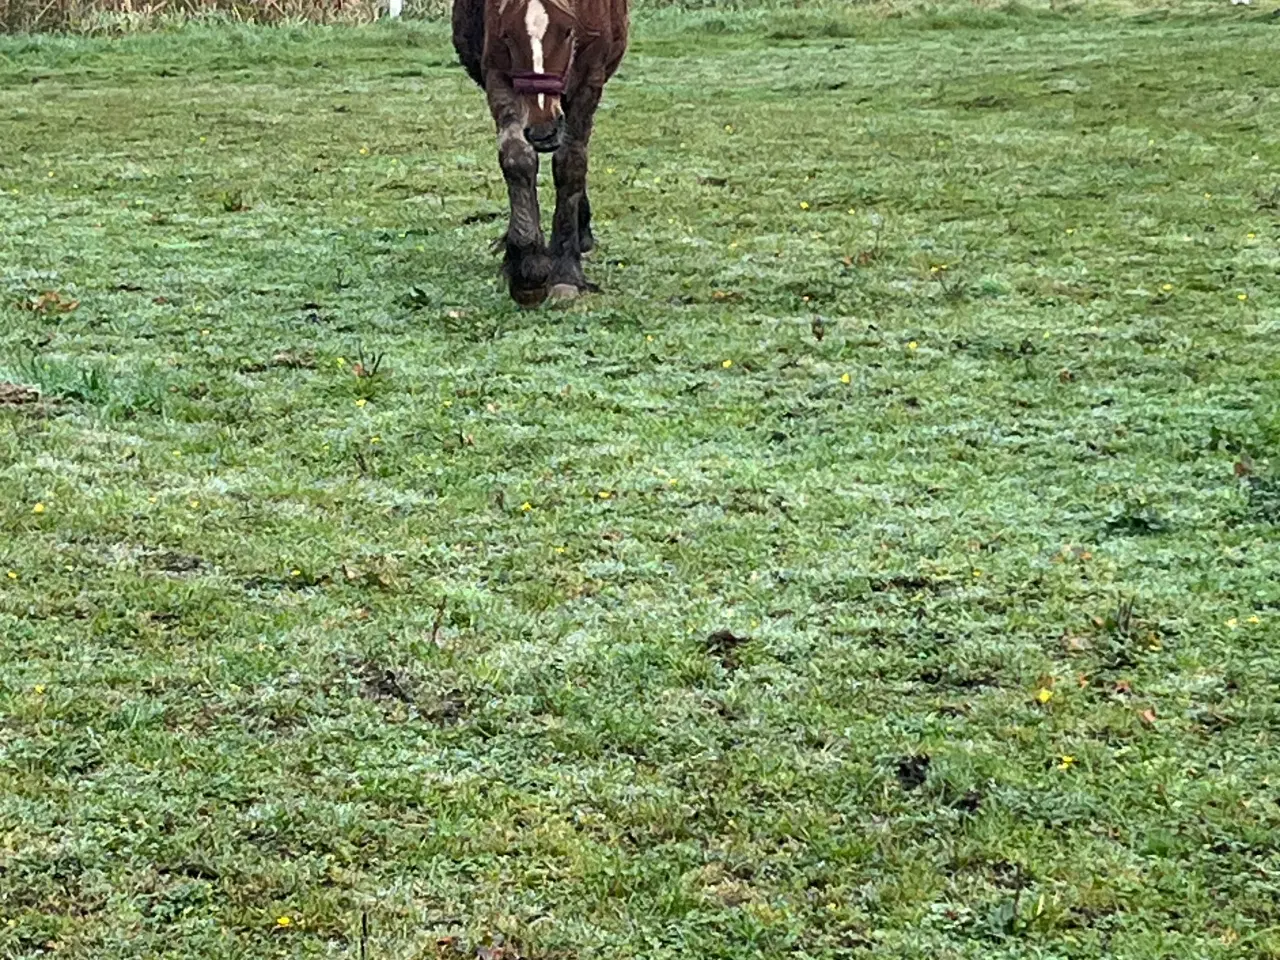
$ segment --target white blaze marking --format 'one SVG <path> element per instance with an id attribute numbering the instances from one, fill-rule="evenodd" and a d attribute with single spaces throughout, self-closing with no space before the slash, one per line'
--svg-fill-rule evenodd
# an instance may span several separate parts
<path id="1" fill-rule="evenodd" d="M 541 0 L 529 0 L 525 14 L 525 25 L 530 39 L 533 72 L 540 74 L 544 72 L 544 56 L 542 43 L 549 25 L 549 19 L 545 8 Z M 540 93 L 538 97 L 539 109 L 545 108 L 545 95 Z"/>

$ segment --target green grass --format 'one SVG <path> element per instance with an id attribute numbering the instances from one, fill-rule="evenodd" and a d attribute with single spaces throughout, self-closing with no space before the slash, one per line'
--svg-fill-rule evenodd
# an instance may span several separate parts
<path id="1" fill-rule="evenodd" d="M 0 381 L 41 388 L 39 404 L 0 387 L 0 957 L 359 957 L 360 915 L 368 912 L 370 959 L 470 955 L 499 935 L 531 957 L 1280 957 L 1280 576 L 1280 81 L 1274 21 L 1224 5 L 1211 17 L 1084 18 L 1012 12 L 882 19 L 670 13 L 646 22 L 600 113 L 592 161 L 598 248 L 588 272 L 607 292 L 566 308 L 521 313 L 508 303 L 491 253 L 504 198 L 483 99 L 454 66 L 442 26 L 194 30 L 121 39 L 0 39 Z"/>

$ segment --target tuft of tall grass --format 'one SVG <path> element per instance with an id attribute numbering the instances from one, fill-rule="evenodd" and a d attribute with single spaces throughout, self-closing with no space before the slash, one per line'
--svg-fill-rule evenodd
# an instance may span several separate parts
<path id="1" fill-rule="evenodd" d="M 891 19 L 906 16 L 921 16 L 941 26 L 982 26 L 981 17 L 1088 14 L 1196 15 L 1222 8 L 1226 0 L 1181 0 L 1174 8 L 1165 0 L 631 0 L 634 13 L 653 16 L 701 14 L 705 16 L 738 15 L 749 20 L 768 19 L 775 39 L 812 38 L 817 20 L 828 36 L 855 36 L 855 20 L 867 16 Z M 124 33 L 175 26 L 192 21 L 220 23 L 288 23 L 363 24 L 387 17 L 389 0 L 0 0 L 0 33 L 37 32 Z M 409 19 L 447 20 L 453 0 L 402 0 L 402 16 Z"/>

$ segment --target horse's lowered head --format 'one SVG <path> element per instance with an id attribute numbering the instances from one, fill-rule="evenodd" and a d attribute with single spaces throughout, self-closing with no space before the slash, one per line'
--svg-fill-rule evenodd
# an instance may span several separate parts
<path id="1" fill-rule="evenodd" d="M 486 68 L 497 71 L 508 78 L 524 112 L 524 134 L 529 143 L 540 152 L 553 152 L 562 142 L 564 119 L 562 104 L 579 39 L 577 20 L 570 0 L 498 0 L 496 29 L 488 30 Z"/>

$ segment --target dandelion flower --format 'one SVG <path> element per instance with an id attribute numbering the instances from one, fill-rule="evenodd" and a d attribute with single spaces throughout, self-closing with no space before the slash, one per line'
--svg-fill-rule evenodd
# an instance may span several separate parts
<path id="1" fill-rule="evenodd" d="M 1075 757 L 1070 755 L 1061 756 L 1059 764 L 1057 765 L 1059 770 L 1068 770 L 1075 762 Z"/>
<path id="2" fill-rule="evenodd" d="M 600 490 L 598 493 L 598 497 L 601 499 L 609 499 L 612 495 L 611 491 L 605 490 Z"/>
<path id="3" fill-rule="evenodd" d="M 197 509 L 200 505 L 200 501 L 197 499 L 193 499 L 189 502 L 189 506 L 193 509 Z"/>
<path id="4" fill-rule="evenodd" d="M 557 546 L 553 548 L 555 553 L 560 554 L 565 553 L 567 548 L 564 546 Z"/>
<path id="5" fill-rule="evenodd" d="M 290 576 L 297 577 L 301 575 L 300 569 L 295 568 L 290 571 Z"/>
<path id="6" fill-rule="evenodd" d="M 355 405 L 360 408 L 363 408 L 367 403 L 367 398 L 359 398 L 355 400 Z"/>
<path id="7" fill-rule="evenodd" d="M 1234 617 L 1226 619 L 1225 624 L 1229 629 L 1236 629 L 1238 626 L 1238 620 Z"/>
<path id="8" fill-rule="evenodd" d="M 1173 285 L 1170 283 L 1164 283 L 1161 287 L 1162 291 L 1167 292 L 1173 290 Z"/>
<path id="9" fill-rule="evenodd" d="M 359 150 L 360 155 L 368 155 L 369 151 L 367 146 L 362 146 Z"/>
<path id="10" fill-rule="evenodd" d="M 533 508 L 532 504 L 527 501 L 522 503 L 520 509 L 525 512 L 531 511 Z"/>
<path id="11" fill-rule="evenodd" d="M 293 921 L 289 916 L 285 915 L 283 916 L 277 917 L 276 922 L 277 927 L 282 928 L 286 928 L 293 925 Z M 362 153 L 367 151 L 361 150 Z"/>
<path id="12" fill-rule="evenodd" d="M 840 382 L 843 384 L 849 384 L 851 381 L 851 377 L 849 373 L 843 373 L 840 378 Z"/>
<path id="13" fill-rule="evenodd" d="M 1071 235 L 1075 233 L 1075 228 L 1066 228 L 1066 231 L 1065 231 L 1067 235 Z"/>
<path id="14" fill-rule="evenodd" d="M 345 357 L 340 356 L 335 359 L 335 363 L 337 367 L 341 368 L 345 366 L 346 362 Z"/>
<path id="15" fill-rule="evenodd" d="M 1248 300 L 1248 295 L 1245 293 L 1238 293 L 1237 296 L 1237 300 L 1242 302 Z"/>
<path id="16" fill-rule="evenodd" d="M 1256 624 L 1260 623 L 1260 618 L 1256 615 L 1252 615 L 1247 618 L 1246 622 L 1252 624 Z"/>
<path id="17" fill-rule="evenodd" d="M 1256 234 L 1252 232 L 1248 232 L 1245 239 L 1252 240 L 1256 238 Z"/>
<path id="18" fill-rule="evenodd" d="M 1208 192 L 1205 192 L 1203 196 L 1207 200 L 1212 199 L 1212 194 Z"/>
<path id="19" fill-rule="evenodd" d="M 806 210 L 810 209 L 810 204 L 806 201 L 800 201 L 799 206 L 801 210 Z"/>
<path id="20" fill-rule="evenodd" d="M 42 502 L 37 502 L 32 509 L 32 513 L 37 514 L 43 514 L 46 510 L 46 505 Z"/>
<path id="21" fill-rule="evenodd" d="M 46 691 L 46 686 L 43 684 L 36 684 L 33 688 L 35 694 L 39 695 L 43 695 Z"/>
<path id="22" fill-rule="evenodd" d="M 615 172 L 615 168 L 611 167 L 607 167 L 606 169 L 606 173 L 608 174 L 612 174 Z"/>
<path id="23" fill-rule="evenodd" d="M 667 481 L 669 486 L 676 486 L 679 482 L 677 478 L 671 478 Z"/>
<path id="24" fill-rule="evenodd" d="M 10 570 L 7 573 L 8 578 L 11 580 L 18 580 L 19 575 L 16 571 Z"/>
<path id="25" fill-rule="evenodd" d="M 734 365 L 732 359 L 725 359 L 721 365 L 723 369 L 728 369 Z"/>
<path id="26" fill-rule="evenodd" d="M 1043 704 L 1047 704 L 1054 696 L 1053 692 L 1047 688 L 1041 687 L 1037 694 L 1037 700 Z"/>
<path id="27" fill-rule="evenodd" d="M 918 349 L 918 342 L 913 340 L 907 344 L 907 349 L 913 351 Z"/>
<path id="28" fill-rule="evenodd" d="M 735 131 L 731 124 L 727 124 L 723 127 L 725 132 L 731 134 Z"/>

